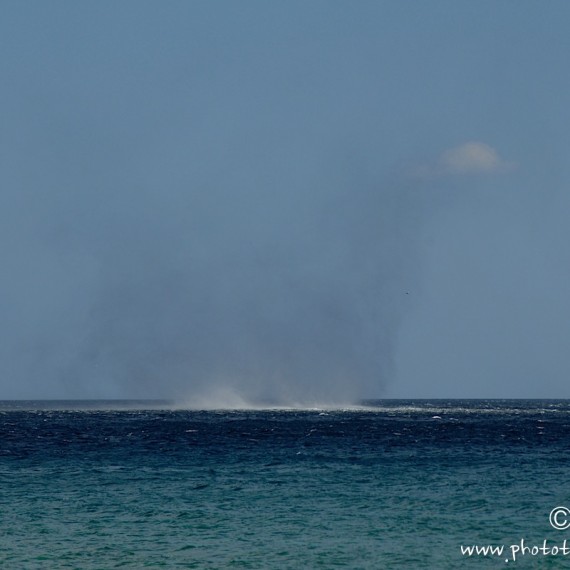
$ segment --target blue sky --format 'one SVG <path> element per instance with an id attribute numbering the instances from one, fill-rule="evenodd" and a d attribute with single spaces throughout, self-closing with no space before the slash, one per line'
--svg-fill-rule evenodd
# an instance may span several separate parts
<path id="1" fill-rule="evenodd" d="M 289 402 L 342 401 L 365 397 L 568 397 L 570 312 L 567 214 L 570 140 L 567 2 L 453 2 L 5 2 L 0 23 L 2 93 L 0 248 L 3 257 L 0 338 L 0 398 L 169 397 L 198 401 L 221 397 Z"/>

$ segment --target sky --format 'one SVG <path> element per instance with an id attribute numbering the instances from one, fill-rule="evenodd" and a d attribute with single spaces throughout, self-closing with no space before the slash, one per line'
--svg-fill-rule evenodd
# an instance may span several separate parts
<path id="1" fill-rule="evenodd" d="M 196 406 L 264 402 L 290 404 L 345 403 L 367 398 L 570 398 L 570 225 L 570 160 L 569 4 L 561 0 L 544 3 L 525 1 L 251 1 L 56 1 L 4 1 L 0 21 L 0 257 L 0 398 L 171 398 Z"/>

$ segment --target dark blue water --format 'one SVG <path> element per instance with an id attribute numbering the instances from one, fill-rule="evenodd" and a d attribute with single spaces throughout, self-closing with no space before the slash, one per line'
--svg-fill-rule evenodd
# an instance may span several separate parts
<path id="1" fill-rule="evenodd" d="M 570 401 L 369 401 L 366 408 L 339 410 L 276 410 L 194 411 L 169 409 L 167 403 L 132 402 L 5 402 L 0 405 L 0 456 L 1 510 L 0 567 L 11 568 L 361 568 L 570 567 L 570 555 L 537 553 L 513 556 L 512 545 L 562 545 L 570 532 L 551 527 L 548 514 L 555 506 L 570 506 Z M 502 555 L 465 555 L 460 546 L 504 545 Z"/>

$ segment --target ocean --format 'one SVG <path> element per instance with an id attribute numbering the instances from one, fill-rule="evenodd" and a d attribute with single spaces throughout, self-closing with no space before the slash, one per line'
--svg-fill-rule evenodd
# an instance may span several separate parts
<path id="1" fill-rule="evenodd" d="M 179 410 L 164 402 L 0 402 L 0 464 L 1 502 L 0 569 L 87 569 L 134 568 L 352 569 L 539 568 L 570 568 L 570 459 L 570 401 L 506 400 L 392 400 L 364 402 L 363 406 L 344 409 Z"/>

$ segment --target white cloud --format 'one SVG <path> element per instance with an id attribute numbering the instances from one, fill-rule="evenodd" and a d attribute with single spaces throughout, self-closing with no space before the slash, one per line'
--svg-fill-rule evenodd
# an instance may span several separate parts
<path id="1" fill-rule="evenodd" d="M 473 141 L 470 141 L 443 151 L 436 161 L 431 164 L 424 164 L 415 169 L 414 174 L 422 178 L 439 176 L 465 174 L 466 175 L 496 173 L 510 171 L 516 164 L 506 161 L 500 157 L 496 150 L 485 143 Z"/>
<path id="2" fill-rule="evenodd" d="M 486 173 L 501 171 L 508 169 L 511 165 L 500 158 L 496 150 L 486 144 L 478 142 L 468 142 L 444 151 L 439 158 L 439 167 L 445 173 L 457 174 Z"/>

